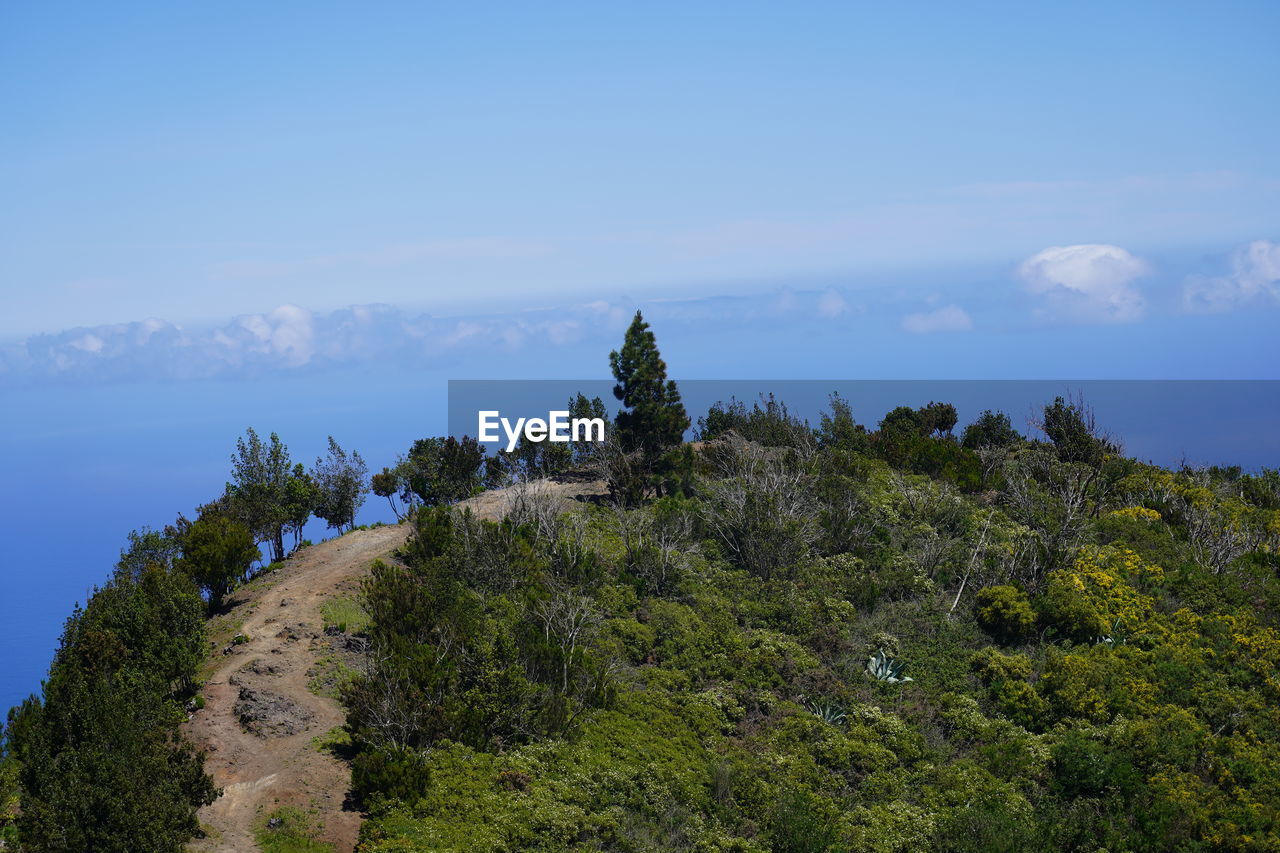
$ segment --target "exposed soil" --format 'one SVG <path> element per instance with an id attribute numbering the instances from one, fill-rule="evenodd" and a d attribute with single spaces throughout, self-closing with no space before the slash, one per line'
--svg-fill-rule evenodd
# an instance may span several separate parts
<path id="1" fill-rule="evenodd" d="M 348 802 L 349 766 L 326 750 L 316 748 L 312 741 L 345 723 L 345 713 L 333 695 L 331 673 L 335 660 L 349 664 L 361 649 L 359 638 L 325 632 L 320 606 L 337 594 L 353 594 L 375 559 L 389 559 L 408 536 L 408 524 L 358 530 L 301 550 L 275 571 L 245 586 L 230 599 L 230 610 L 211 627 L 214 638 L 204 691 L 205 707 L 194 713 L 186 728 L 191 739 L 207 752 L 206 768 L 223 795 L 198 813 L 207 835 L 188 846 L 194 853 L 243 853 L 259 849 L 253 839 L 253 828 L 280 806 L 298 807 L 312 816 L 321 839 L 333 844 L 338 853 L 350 853 L 355 845 L 362 815 Z M 538 487 L 562 498 L 590 498 L 605 493 L 603 482 L 542 482 Z M 484 493 L 466 502 L 481 518 L 500 518 L 507 510 L 511 489 Z"/>

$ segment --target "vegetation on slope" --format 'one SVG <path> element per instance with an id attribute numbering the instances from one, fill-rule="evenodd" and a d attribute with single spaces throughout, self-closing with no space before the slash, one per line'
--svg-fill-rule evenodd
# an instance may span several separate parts
<path id="1" fill-rule="evenodd" d="M 1230 469 L 1166 470 L 1127 459 L 1079 400 L 1056 399 L 1044 408 L 1040 441 L 1024 438 L 1001 412 L 985 412 L 957 436 L 957 411 L 945 403 L 891 410 L 872 430 L 838 397 L 815 429 L 791 416 L 781 400 L 718 404 L 698 420 L 699 450 L 675 442 L 687 416 L 641 316 L 612 362 L 625 415 L 602 445 L 527 444 L 486 459 L 472 439 L 423 439 L 370 485 L 414 526 L 399 562 L 376 565 L 358 601 L 333 602 L 325 620 L 370 634 L 368 666 L 344 687 L 353 792 L 368 812 L 361 850 L 720 850 L 725 851 L 1280 850 L 1280 473 Z M 0 744 L 0 840 L 14 849 L 80 851 L 178 850 L 196 829 L 194 811 L 216 793 L 178 727 L 206 649 L 205 618 L 245 576 L 260 547 L 276 557 L 313 513 L 348 529 L 367 488 L 363 459 L 336 446 L 308 473 L 274 435 L 264 442 L 250 430 L 233 459 L 233 483 L 193 521 L 133 535 L 114 574 L 69 621 L 43 692 L 10 713 Z M 609 481 L 606 501 L 567 507 L 523 482 L 572 468 Z M 482 521 L 453 505 L 484 487 L 513 483 L 515 500 L 504 522 Z M 285 820 L 261 827 L 263 844 L 306 850 L 306 827 Z M 580 396 L 569 404 L 576 416 L 598 416 L 604 405 Z"/>
<path id="2" fill-rule="evenodd" d="M 380 566 L 364 588 L 373 647 L 370 670 L 347 690 L 355 791 L 369 810 L 361 850 L 707 850 L 765 851 L 1280 850 L 1280 578 L 1280 475 L 1232 470 L 1164 470 L 1128 459 L 1098 430 L 1082 400 L 1057 399 L 1044 408 L 1041 441 L 1023 439 L 1000 412 L 988 412 L 956 437 L 956 410 L 945 404 L 893 410 L 874 430 L 858 425 L 847 403 L 836 398 L 817 430 L 795 420 L 778 401 L 715 406 L 700 422 L 701 452 L 671 447 L 600 450 L 596 470 L 627 475 L 611 501 L 565 509 L 529 489 L 502 523 L 483 522 L 450 507 L 419 508 L 401 566 Z"/>

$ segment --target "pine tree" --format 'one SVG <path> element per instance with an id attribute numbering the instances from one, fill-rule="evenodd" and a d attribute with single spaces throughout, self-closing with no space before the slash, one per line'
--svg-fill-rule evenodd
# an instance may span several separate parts
<path id="1" fill-rule="evenodd" d="M 616 418 L 617 436 L 625 450 L 641 450 L 645 457 L 652 458 L 680 443 L 690 422 L 675 382 L 667 379 L 665 363 L 659 353 L 653 333 L 639 310 L 626 333 L 622 349 L 610 353 L 611 368 L 616 381 L 613 394 L 623 405 Z"/>
<path id="2" fill-rule="evenodd" d="M 622 350 L 610 353 L 611 368 L 616 381 L 613 394 L 623 404 L 615 419 L 615 437 L 620 453 L 613 456 L 608 475 L 610 491 L 624 503 L 634 505 L 647 496 L 678 488 L 667 475 L 674 469 L 670 449 L 679 446 L 690 423 L 675 382 L 666 378 L 666 366 L 659 353 L 654 336 L 638 310 L 626 334 Z"/>

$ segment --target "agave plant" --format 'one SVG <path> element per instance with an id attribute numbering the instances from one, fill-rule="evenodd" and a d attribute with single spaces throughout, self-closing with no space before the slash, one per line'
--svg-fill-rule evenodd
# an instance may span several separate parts
<path id="1" fill-rule="evenodd" d="M 1121 619 L 1117 617 L 1111 626 L 1109 635 L 1098 636 L 1094 638 L 1095 644 L 1104 644 L 1109 646 L 1126 644 L 1126 639 L 1122 634 L 1123 624 Z"/>
<path id="2" fill-rule="evenodd" d="M 901 673 L 906 665 L 902 662 L 887 656 L 882 648 L 877 653 L 869 658 L 866 668 L 868 673 L 878 681 L 892 684 L 897 683 L 904 683 L 914 681 L 909 677 L 903 677 Z"/>
<path id="3" fill-rule="evenodd" d="M 846 719 L 846 714 L 843 708 L 837 703 L 829 699 L 804 700 L 805 707 L 812 713 L 828 724 L 839 726 L 845 725 Z"/>

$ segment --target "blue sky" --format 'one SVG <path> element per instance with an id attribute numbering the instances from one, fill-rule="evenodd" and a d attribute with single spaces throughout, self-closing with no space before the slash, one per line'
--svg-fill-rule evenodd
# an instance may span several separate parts
<path id="1" fill-rule="evenodd" d="M 840 3 L 764 4 L 5 4 L 0 14 L 0 274 L 0 341 L 151 318 L 202 330 L 291 304 L 321 315 L 353 304 L 390 303 L 416 316 L 451 317 L 657 298 L 759 295 L 769 305 L 787 288 L 828 293 L 899 335 L 970 332 L 978 337 L 1021 326 L 1128 324 L 1135 340 L 1153 340 L 1162 316 L 1275 310 L 1280 289 L 1280 168 L 1277 164 L 1280 8 L 1273 3 Z M 1086 247 L 1033 262 L 1051 247 Z M 10 352 L 9 377 L 29 369 Z"/>

